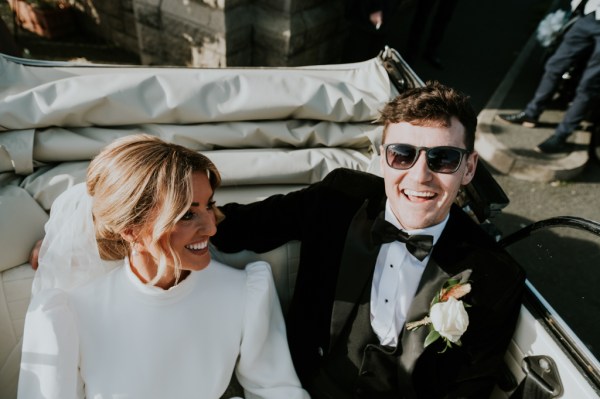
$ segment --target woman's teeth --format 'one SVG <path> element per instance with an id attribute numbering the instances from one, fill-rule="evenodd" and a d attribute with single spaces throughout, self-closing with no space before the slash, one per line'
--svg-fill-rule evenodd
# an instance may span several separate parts
<path id="1" fill-rule="evenodd" d="M 204 241 L 202 242 L 194 243 L 186 246 L 187 249 L 194 250 L 201 250 L 206 248 L 208 243 L 208 241 Z"/>

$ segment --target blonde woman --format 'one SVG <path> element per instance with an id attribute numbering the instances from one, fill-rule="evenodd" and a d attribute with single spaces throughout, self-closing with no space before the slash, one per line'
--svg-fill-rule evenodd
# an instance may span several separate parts
<path id="1" fill-rule="evenodd" d="M 26 317 L 18 397 L 22 399 L 39 398 L 161 398 L 219 398 L 225 391 L 234 370 L 248 398 L 308 398 L 294 371 L 287 346 L 284 323 L 269 267 L 265 262 L 250 263 L 245 270 L 238 270 L 212 261 L 208 249 L 208 241 L 216 232 L 218 213 L 212 196 L 220 181 L 220 175 L 210 160 L 198 153 L 147 135 L 134 135 L 115 141 L 100 153 L 90 164 L 87 176 L 87 197 L 81 187 L 70 190 L 55 202 L 40 255 L 40 265 L 34 286 L 34 295 Z M 94 228 L 97 246 L 80 241 L 90 226 Z"/>

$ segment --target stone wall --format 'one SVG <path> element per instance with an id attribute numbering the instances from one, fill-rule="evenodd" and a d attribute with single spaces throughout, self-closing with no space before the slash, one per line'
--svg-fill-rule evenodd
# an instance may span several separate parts
<path id="1" fill-rule="evenodd" d="M 170 65 L 208 67 L 246 66 L 293 66 L 322 64 L 339 62 L 346 30 L 343 9 L 345 0 L 75 0 L 80 10 L 84 11 L 87 22 L 96 32 L 122 47 L 139 55 L 142 63 L 146 65 Z"/>
<path id="2" fill-rule="evenodd" d="M 293 66 L 339 62 L 345 36 L 344 1 L 332 0 L 255 0 L 255 16 L 253 46 L 253 65 L 280 66 Z"/>
<path id="3" fill-rule="evenodd" d="M 230 1 L 226 8 L 223 0 L 216 1 L 172 0 L 134 0 L 134 10 L 136 17 L 139 51 L 143 64 L 162 64 L 210 67 L 222 67 L 234 65 L 251 65 L 252 55 L 251 43 L 252 33 L 252 9 L 250 0 Z"/>
<path id="4" fill-rule="evenodd" d="M 133 9 L 133 0 L 71 0 L 77 11 L 79 27 L 84 30 L 106 39 L 111 42 L 128 51 L 136 54 L 139 52 L 138 47 L 138 37 L 136 29 L 136 21 Z"/>

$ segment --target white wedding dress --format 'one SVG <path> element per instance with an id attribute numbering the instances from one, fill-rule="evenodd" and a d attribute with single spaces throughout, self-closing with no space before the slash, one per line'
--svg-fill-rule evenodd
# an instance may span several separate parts
<path id="1" fill-rule="evenodd" d="M 150 399 L 184 398 L 217 399 L 225 392 L 234 371 L 245 392 L 245 398 L 285 399 L 304 399 L 310 397 L 301 387 L 293 367 L 287 344 L 285 326 L 269 265 L 264 262 L 255 262 L 240 270 L 212 261 L 206 269 L 190 273 L 181 283 L 167 290 L 143 284 L 131 270 L 127 261 L 98 274 L 85 269 L 95 270 L 93 264 L 77 262 L 63 255 L 72 265 L 65 269 L 40 262 L 41 274 L 26 316 L 18 394 L 19 399 L 131 398 Z M 75 267 L 87 277 L 68 280 L 62 274 Z M 71 193 L 71 200 L 59 200 L 55 217 L 61 213 L 61 208 L 72 209 L 70 201 L 78 196 Z M 45 249 L 46 259 L 58 259 L 51 246 Z M 55 236 L 47 242 L 58 242 Z M 53 227 L 50 220 L 47 232 Z M 106 265 L 95 265 L 101 269 Z"/>

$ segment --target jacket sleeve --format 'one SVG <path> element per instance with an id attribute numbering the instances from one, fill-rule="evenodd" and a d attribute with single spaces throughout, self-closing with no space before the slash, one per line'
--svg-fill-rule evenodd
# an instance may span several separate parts
<path id="1" fill-rule="evenodd" d="M 247 287 L 246 304 L 242 339 L 240 351 L 240 356 L 236 370 L 236 375 L 245 392 L 245 399 L 277 399 L 281 398 L 298 399 L 308 399 L 309 395 L 302 388 L 293 366 L 287 343 L 285 326 L 270 268 L 266 262 L 253 262 L 246 267 L 247 275 Z"/>
<path id="2" fill-rule="evenodd" d="M 217 234 L 210 240 L 219 250 L 227 253 L 238 252 L 245 249 L 261 253 L 274 249 L 289 241 L 311 238 L 324 219 L 334 223 L 340 222 L 332 217 L 347 211 L 352 216 L 365 199 L 377 192 L 376 204 L 384 192 L 383 181 L 380 177 L 364 172 L 360 172 L 342 168 L 338 168 L 327 175 L 324 180 L 284 195 L 273 195 L 261 201 L 248 204 L 229 203 L 220 208 L 225 216 L 224 220 L 218 225 Z"/>
<path id="3" fill-rule="evenodd" d="M 74 314 L 69 306 L 67 294 L 63 290 L 53 289 L 45 290 L 34 296 L 27 311 L 24 330 L 21 364 L 18 387 L 18 399 L 71 399 L 84 398 L 83 384 L 79 372 L 79 343 Z"/>

